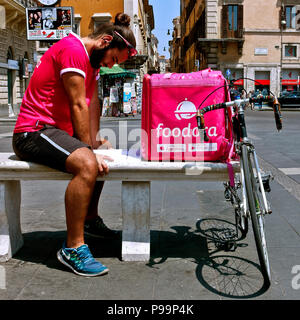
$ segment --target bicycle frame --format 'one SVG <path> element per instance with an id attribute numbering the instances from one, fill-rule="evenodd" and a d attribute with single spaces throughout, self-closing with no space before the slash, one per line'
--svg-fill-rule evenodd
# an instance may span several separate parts
<path id="1" fill-rule="evenodd" d="M 243 144 L 247 145 L 248 150 L 251 156 L 252 155 L 253 155 L 254 163 L 258 181 L 260 186 L 265 212 L 261 213 L 263 214 L 267 213 L 269 214 L 272 212 L 270 207 L 267 201 L 266 196 L 263 185 L 261 173 L 254 145 L 252 143 L 248 137 L 247 133 L 244 112 L 245 114 L 245 106 L 249 101 L 249 99 L 240 99 L 234 101 L 234 105 L 233 106 L 235 110 L 235 113 L 238 117 L 239 133 L 241 133 L 240 139 L 236 143 L 236 148 L 238 153 L 240 153 L 242 143 Z M 243 170 L 242 167 L 241 170 Z"/>

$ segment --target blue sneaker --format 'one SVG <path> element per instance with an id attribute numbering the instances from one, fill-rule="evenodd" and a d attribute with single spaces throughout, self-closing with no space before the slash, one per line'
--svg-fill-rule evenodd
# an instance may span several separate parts
<path id="1" fill-rule="evenodd" d="M 57 253 L 58 260 L 66 266 L 73 270 L 73 272 L 79 275 L 86 276 L 97 276 L 105 274 L 109 271 L 109 269 L 94 259 L 87 245 L 85 244 L 77 248 L 66 248 L 64 243 L 63 246 Z"/>

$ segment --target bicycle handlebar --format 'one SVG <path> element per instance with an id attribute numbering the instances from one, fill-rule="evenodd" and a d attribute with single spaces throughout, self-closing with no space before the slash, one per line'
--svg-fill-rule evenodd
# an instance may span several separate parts
<path id="1" fill-rule="evenodd" d="M 211 111 L 220 109 L 224 109 L 235 105 L 239 105 L 242 103 L 249 103 L 251 104 L 257 102 L 267 102 L 272 103 L 272 107 L 274 112 L 276 127 L 279 132 L 282 128 L 282 117 L 280 108 L 280 104 L 278 101 L 277 97 L 268 95 L 269 96 L 258 95 L 257 97 L 253 97 L 249 98 L 233 100 L 233 101 L 210 105 L 198 110 L 196 115 L 198 128 L 199 130 L 203 130 L 204 136 L 204 141 L 209 141 L 209 137 L 208 137 L 205 129 L 204 114 Z"/>

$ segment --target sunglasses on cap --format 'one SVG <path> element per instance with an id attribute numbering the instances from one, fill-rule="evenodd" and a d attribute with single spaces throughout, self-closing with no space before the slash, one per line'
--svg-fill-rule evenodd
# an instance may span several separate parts
<path id="1" fill-rule="evenodd" d="M 133 56 L 137 55 L 138 52 L 137 51 L 127 40 L 116 31 L 113 32 L 118 36 L 124 41 L 127 46 L 128 50 L 128 55 L 129 57 L 133 57 Z"/>

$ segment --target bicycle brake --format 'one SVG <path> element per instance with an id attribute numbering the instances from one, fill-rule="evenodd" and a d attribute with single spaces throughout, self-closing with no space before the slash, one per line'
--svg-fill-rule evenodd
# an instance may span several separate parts
<path id="1" fill-rule="evenodd" d="M 270 180 L 274 180 L 274 178 L 272 174 L 270 173 L 266 173 L 261 176 L 265 192 L 270 192 L 271 190 L 270 184 Z"/>

